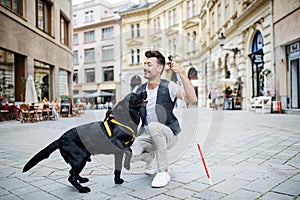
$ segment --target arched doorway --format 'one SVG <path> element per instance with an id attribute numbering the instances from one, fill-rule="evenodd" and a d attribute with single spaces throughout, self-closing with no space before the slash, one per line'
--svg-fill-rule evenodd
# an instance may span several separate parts
<path id="1" fill-rule="evenodd" d="M 198 74 L 197 70 L 193 67 L 191 67 L 188 72 L 188 77 L 191 81 L 194 87 L 195 92 L 198 99 L 198 81 L 199 83 L 198 78 Z"/>
<path id="2" fill-rule="evenodd" d="M 139 76 L 135 75 L 136 76 L 132 77 L 131 82 L 130 86 L 131 84 L 131 90 L 129 91 L 131 91 L 137 86 L 141 84 L 141 78 Z"/>
<path id="3" fill-rule="evenodd" d="M 248 55 L 251 59 L 252 63 L 252 96 L 255 97 L 265 95 L 263 94 L 264 90 L 264 77 L 261 73 L 264 68 L 264 61 L 263 57 L 264 55 L 263 50 L 264 42 L 263 37 L 260 31 L 257 31 L 253 39 L 252 46 L 252 53 Z"/>

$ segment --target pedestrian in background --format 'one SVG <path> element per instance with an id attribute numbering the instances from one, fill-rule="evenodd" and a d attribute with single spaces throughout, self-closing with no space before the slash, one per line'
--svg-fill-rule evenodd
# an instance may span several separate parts
<path id="1" fill-rule="evenodd" d="M 216 87 L 215 86 L 214 90 L 211 95 L 212 101 L 212 108 L 217 110 L 218 108 L 218 101 L 217 103 L 218 95 L 218 91 Z"/>
<path id="2" fill-rule="evenodd" d="M 19 114 L 20 110 L 15 104 L 9 105 L 7 100 L 5 98 L 3 94 L 0 94 L 0 97 L 1 109 L 5 110 L 9 110 L 8 111 L 13 113 L 15 117 L 15 119 L 19 121 L 20 120 L 19 118 Z"/>

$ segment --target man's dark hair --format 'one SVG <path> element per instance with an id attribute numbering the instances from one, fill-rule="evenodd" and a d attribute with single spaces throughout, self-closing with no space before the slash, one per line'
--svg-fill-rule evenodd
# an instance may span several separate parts
<path id="1" fill-rule="evenodd" d="M 163 66 L 163 68 L 162 72 L 164 71 L 165 65 L 165 58 L 159 51 L 155 50 L 154 51 L 150 50 L 145 52 L 145 56 L 148 58 L 152 57 L 156 57 L 157 58 L 157 62 L 161 65 Z"/>

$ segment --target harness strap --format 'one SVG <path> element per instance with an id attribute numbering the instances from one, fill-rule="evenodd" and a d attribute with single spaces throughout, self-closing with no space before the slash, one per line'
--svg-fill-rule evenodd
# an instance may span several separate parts
<path id="1" fill-rule="evenodd" d="M 110 119 L 110 123 L 111 122 L 115 124 L 123 127 L 128 129 L 132 134 L 132 141 L 134 138 L 135 140 L 135 134 L 132 128 L 123 124 L 119 122 L 114 119 Z M 112 135 L 111 129 L 110 128 L 108 124 L 108 121 L 105 121 L 104 124 L 105 127 L 109 137 L 113 136 Z M 131 141 L 131 140 L 126 142 L 124 143 L 127 144 Z"/>

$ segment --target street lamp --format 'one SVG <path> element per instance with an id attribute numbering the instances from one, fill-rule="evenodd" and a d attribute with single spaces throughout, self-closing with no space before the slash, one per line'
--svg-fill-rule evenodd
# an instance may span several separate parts
<path id="1" fill-rule="evenodd" d="M 220 35 L 218 38 L 220 43 L 220 47 L 224 50 L 231 51 L 235 54 L 239 53 L 240 55 L 241 50 L 236 47 L 234 48 L 224 48 L 224 42 L 226 38 L 223 33 L 222 31 Z"/>

